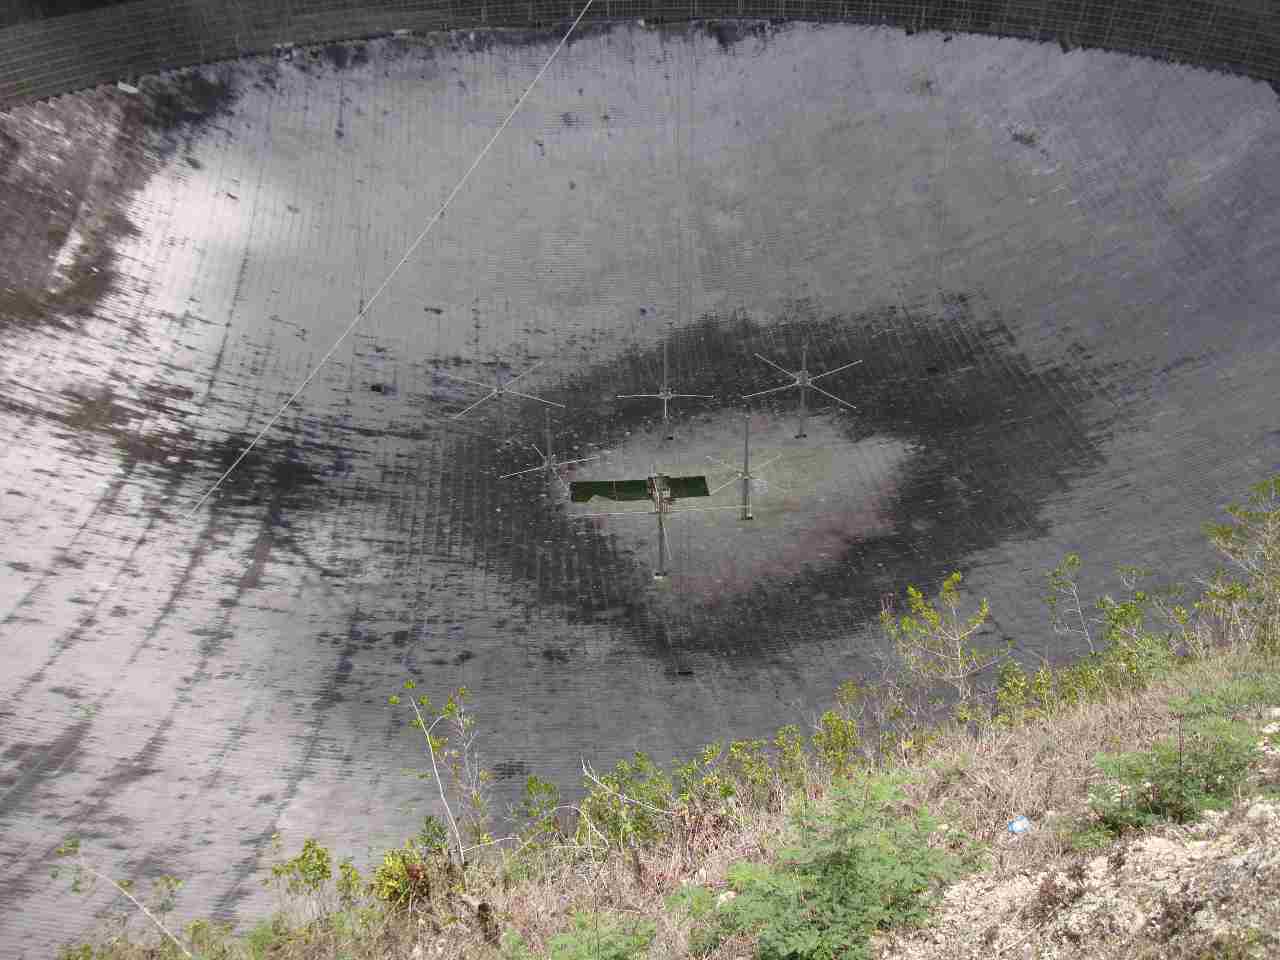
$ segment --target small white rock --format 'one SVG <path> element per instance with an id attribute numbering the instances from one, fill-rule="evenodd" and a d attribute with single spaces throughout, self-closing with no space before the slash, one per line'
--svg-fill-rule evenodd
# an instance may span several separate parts
<path id="1" fill-rule="evenodd" d="M 1245 816 L 1247 820 L 1258 822 L 1268 821 L 1275 816 L 1275 809 L 1271 804 L 1263 802 L 1256 802 L 1247 809 Z"/>
<path id="2" fill-rule="evenodd" d="M 1135 844 L 1142 854 L 1149 857 L 1163 859 L 1170 859 L 1176 856 L 1179 852 L 1178 844 L 1161 837 L 1150 837 Z"/>
<path id="3" fill-rule="evenodd" d="M 733 891 L 724 891 L 717 897 L 716 902 L 717 906 L 723 906 L 736 898 L 737 894 Z"/>
<path id="4" fill-rule="evenodd" d="M 140 92 L 138 87 L 124 81 L 118 81 L 117 84 L 118 89 L 128 94 L 135 95 Z"/>

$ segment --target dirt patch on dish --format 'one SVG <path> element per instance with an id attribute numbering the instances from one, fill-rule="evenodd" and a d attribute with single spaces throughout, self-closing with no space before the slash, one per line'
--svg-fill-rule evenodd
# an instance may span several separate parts
<path id="1" fill-rule="evenodd" d="M 121 241 L 139 234 L 129 212 L 133 200 L 158 162 L 228 111 L 237 96 L 233 72 L 227 71 L 190 71 L 146 80 L 135 94 L 110 86 L 19 107 L 0 115 L 0 333 L 43 325 L 73 327 L 98 310 L 117 285 L 116 248 Z"/>

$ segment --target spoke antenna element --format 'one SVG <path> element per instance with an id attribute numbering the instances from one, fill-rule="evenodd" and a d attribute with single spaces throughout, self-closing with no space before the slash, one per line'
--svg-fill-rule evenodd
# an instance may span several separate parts
<path id="1" fill-rule="evenodd" d="M 859 359 L 813 377 L 807 369 L 807 344 L 802 349 L 802 362 L 800 370 L 795 372 L 786 369 L 759 353 L 753 354 L 758 358 L 792 379 L 793 382 L 782 386 L 764 390 L 742 396 L 747 399 L 791 389 L 800 387 L 799 428 L 796 438 L 806 438 L 808 390 L 812 389 L 846 407 L 853 410 L 855 406 L 815 385 L 814 381 L 840 372 L 863 362 Z"/>
<path id="2" fill-rule="evenodd" d="M 333 354 L 368 313 L 374 303 L 410 258 L 442 216 L 523 104 L 588 11 L 594 0 L 587 0 L 583 8 L 529 85 L 446 199 L 386 278 L 360 310 L 352 321 L 292 394 L 227 469 L 208 489 L 185 516 L 184 521 L 189 520 L 230 475 L 309 385 Z"/>
<path id="3" fill-rule="evenodd" d="M 668 405 L 670 400 L 687 398 L 696 399 L 715 399 L 714 395 L 679 394 L 671 391 L 669 386 L 667 348 L 667 341 L 663 342 L 663 376 L 662 385 L 659 392 L 651 394 L 617 395 L 617 399 L 632 399 L 645 398 L 660 399 L 662 403 L 664 440 L 671 440 L 674 436 L 669 417 Z"/>
<path id="4" fill-rule="evenodd" d="M 540 397 L 511 389 L 511 385 L 541 366 L 546 361 L 540 361 L 522 373 L 503 383 L 495 371 L 495 384 L 491 389 L 487 383 L 462 377 L 440 370 L 434 372 L 444 377 L 484 388 L 489 388 L 488 394 L 453 415 L 452 419 L 457 420 L 487 401 L 508 394 L 552 406 L 563 408 L 564 404 L 546 400 Z"/>
<path id="5" fill-rule="evenodd" d="M 600 456 L 594 456 L 564 461 L 558 460 L 554 453 L 552 444 L 553 440 L 550 418 L 550 410 L 546 410 L 545 439 L 546 451 L 539 449 L 536 444 L 530 444 L 544 460 L 541 465 L 500 476 L 499 480 L 546 471 L 551 472 L 556 478 L 567 493 L 571 492 L 560 471 L 561 467 L 598 460 Z"/>
<path id="6" fill-rule="evenodd" d="M 745 521 L 754 519 L 751 504 L 752 483 L 759 478 L 751 473 L 750 462 L 750 415 L 744 417 L 744 436 L 743 467 L 739 469 L 714 457 L 708 456 L 708 459 L 733 472 L 737 475 L 711 491 L 712 496 L 736 482 L 741 482 L 741 514 L 740 519 Z M 782 458 L 781 453 L 757 467 L 761 471 Z"/>

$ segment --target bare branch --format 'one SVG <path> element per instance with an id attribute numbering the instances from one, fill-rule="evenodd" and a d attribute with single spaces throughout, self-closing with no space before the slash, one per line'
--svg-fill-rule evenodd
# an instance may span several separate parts
<path id="1" fill-rule="evenodd" d="M 584 775 L 598 786 L 622 800 L 668 817 L 674 816 L 671 812 L 640 800 L 626 796 L 598 779 L 590 770 L 584 758 L 582 758 L 582 767 Z"/>
<path id="2" fill-rule="evenodd" d="M 431 740 L 430 731 L 444 718 L 441 714 L 429 727 L 426 725 L 415 699 L 411 697 L 410 701 L 418 720 L 427 742 L 431 761 L 440 796 L 454 834 L 458 852 L 460 868 L 465 860 L 461 836 L 455 818 L 447 800 L 443 783 L 438 770 L 434 748 Z"/>
<path id="3" fill-rule="evenodd" d="M 167 929 L 160 920 L 153 915 L 150 910 L 133 896 L 129 891 L 116 881 L 96 870 L 84 859 L 82 854 L 76 857 L 80 866 L 94 876 L 107 882 L 128 899 L 157 927 L 176 945 L 189 960 L 194 960 L 191 954 L 176 936 Z"/>

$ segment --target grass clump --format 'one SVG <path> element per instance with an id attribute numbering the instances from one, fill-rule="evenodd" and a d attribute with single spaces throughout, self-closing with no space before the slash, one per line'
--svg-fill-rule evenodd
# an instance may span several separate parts
<path id="1" fill-rule="evenodd" d="M 1150 750 L 1098 756 L 1098 764 L 1113 782 L 1091 790 L 1090 801 L 1100 824 L 1115 835 L 1150 826 L 1162 820 L 1188 824 L 1209 809 L 1221 809 L 1230 803 L 1257 757 L 1258 738 L 1243 724 L 1212 715 L 1194 722 L 1189 737 L 1184 737 L 1180 724 L 1178 742 L 1164 741 L 1156 743 Z"/>
<path id="2" fill-rule="evenodd" d="M 547 960 L 634 960 L 645 955 L 656 934 L 656 927 L 652 922 L 630 918 L 614 917 L 598 913 L 581 912 L 575 915 L 572 930 L 555 935 L 548 944 Z M 532 960 L 532 955 L 517 935 L 504 941 L 503 955 L 510 960 Z"/>
<path id="3" fill-rule="evenodd" d="M 867 772 L 837 785 L 821 812 L 807 805 L 793 816 L 794 842 L 780 851 L 775 863 L 741 862 L 728 869 L 731 895 L 714 899 L 706 887 L 690 886 L 672 898 L 672 905 L 685 911 L 694 923 L 690 938 L 694 953 L 707 954 L 731 936 L 746 935 L 756 942 L 760 960 L 825 960 L 868 957 L 870 936 L 876 929 L 920 923 L 927 915 L 931 892 L 960 872 L 960 857 L 929 844 L 937 823 L 924 808 L 903 817 L 899 809 L 905 798 L 892 776 Z"/>
<path id="4" fill-rule="evenodd" d="M 1221 717 L 1234 718 L 1255 709 L 1280 703 L 1280 673 L 1257 673 L 1252 675 L 1235 678 L 1209 689 L 1198 690 L 1172 702 L 1172 707 L 1187 718 L 1204 717 Z"/>

